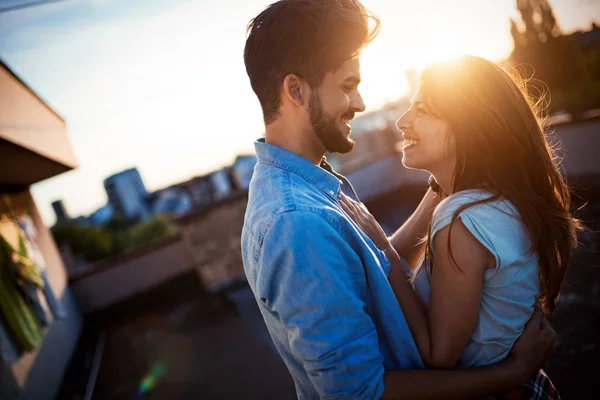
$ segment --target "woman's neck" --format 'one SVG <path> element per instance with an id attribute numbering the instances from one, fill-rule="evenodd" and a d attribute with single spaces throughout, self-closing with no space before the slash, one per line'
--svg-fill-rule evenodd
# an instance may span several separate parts
<path id="1" fill-rule="evenodd" d="M 435 180 L 442 190 L 443 196 L 444 197 L 450 196 L 453 192 L 452 175 L 450 174 L 447 175 L 442 173 L 443 174 L 437 173 L 432 173 L 433 176 Z"/>
<path id="2" fill-rule="evenodd" d="M 454 191 L 454 180 L 455 162 L 448 162 L 438 168 L 428 170 L 433 176 L 439 186 L 440 186 L 445 197 L 452 195 Z"/>

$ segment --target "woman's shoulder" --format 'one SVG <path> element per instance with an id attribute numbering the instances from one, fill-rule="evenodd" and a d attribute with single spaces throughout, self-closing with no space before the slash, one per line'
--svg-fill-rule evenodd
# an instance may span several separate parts
<path id="1" fill-rule="evenodd" d="M 467 215 L 484 221 L 491 220 L 497 223 L 501 220 L 508 218 L 512 220 L 519 220 L 519 214 L 517 210 L 511 202 L 501 196 L 495 196 L 492 192 L 482 189 L 470 189 L 455 193 L 441 201 L 434 212 L 433 219 L 434 224 L 444 223 L 444 225 L 456 215 L 456 217 Z"/>
<path id="2" fill-rule="evenodd" d="M 438 206 L 438 209 L 442 209 L 446 207 L 454 207 L 475 202 L 480 201 L 491 199 L 494 197 L 494 193 L 488 190 L 482 189 L 470 189 L 466 190 L 462 190 L 459 192 L 454 193 L 447 197 L 442 200 Z M 498 197 L 490 201 L 495 202 L 502 200 Z"/>
<path id="3" fill-rule="evenodd" d="M 528 242 L 528 235 L 525 227 L 516 208 L 505 198 L 496 196 L 491 192 L 484 190 L 465 190 L 454 194 L 443 200 L 436 209 L 432 220 L 431 231 L 432 236 L 458 218 L 470 232 L 493 253 L 500 251 L 504 252 L 508 248 L 525 246 Z"/>

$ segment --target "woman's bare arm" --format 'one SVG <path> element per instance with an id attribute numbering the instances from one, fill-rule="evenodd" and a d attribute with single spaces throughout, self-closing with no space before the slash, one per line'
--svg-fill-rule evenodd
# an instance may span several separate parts
<path id="1" fill-rule="evenodd" d="M 425 236 L 434 210 L 440 201 L 440 197 L 434 193 L 430 188 L 426 193 L 421 202 L 413 214 L 407 220 L 389 239 L 391 243 L 397 251 L 413 270 L 422 256 L 425 248 L 422 240 Z"/>
<path id="2" fill-rule="evenodd" d="M 437 368 L 453 368 L 463 351 L 475 326 L 479 311 L 485 269 L 494 265 L 495 260 L 493 256 L 470 232 L 458 218 L 454 223 L 451 230 L 449 225 L 438 231 L 433 239 L 433 246 L 435 255 L 433 268 L 429 304 L 429 309 L 421 302 L 407 278 L 400 257 L 395 249 L 388 241 L 381 227 L 364 206 L 343 196 L 340 203 L 351 217 L 386 255 L 391 264 L 389 280 L 423 360 L 428 367 Z"/>
<path id="3" fill-rule="evenodd" d="M 430 275 L 431 285 L 429 304 L 428 309 L 421 303 L 404 273 L 399 256 L 390 246 L 385 252 L 392 265 L 389 276 L 390 283 L 403 312 L 424 361 L 431 368 L 450 368 L 454 367 L 469 340 L 478 318 L 485 269 L 494 261 L 492 254 L 469 232 L 460 219 L 454 222 L 451 232 L 448 225 L 436 234 L 433 247 L 435 254 L 433 270 Z M 451 259 L 448 246 L 449 240 L 456 265 Z"/>

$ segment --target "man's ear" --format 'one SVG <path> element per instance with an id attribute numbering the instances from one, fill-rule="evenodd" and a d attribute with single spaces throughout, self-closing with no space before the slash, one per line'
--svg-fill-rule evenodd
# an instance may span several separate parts
<path id="1" fill-rule="evenodd" d="M 283 84 L 284 95 L 291 101 L 298 106 L 303 106 L 306 97 L 305 86 L 303 80 L 295 74 L 290 74 L 285 77 Z"/>

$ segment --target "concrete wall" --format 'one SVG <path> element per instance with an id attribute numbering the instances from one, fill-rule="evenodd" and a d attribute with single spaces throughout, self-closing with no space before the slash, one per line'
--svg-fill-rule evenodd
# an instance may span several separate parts
<path id="1" fill-rule="evenodd" d="M 190 255 L 180 235 L 176 235 L 146 245 L 131 252 L 113 257 L 93 264 L 83 271 L 79 271 L 71 276 L 71 287 L 82 313 L 87 314 L 101 310 L 154 288 L 182 274 L 192 271 L 194 266 Z"/>
<path id="2" fill-rule="evenodd" d="M 62 303 L 68 314 L 66 319 L 55 319 L 51 324 L 40 347 L 33 352 L 24 354 L 10 369 L 13 377 L 16 391 L 26 400 L 49 400 L 53 398 L 60 386 L 64 372 L 68 364 L 82 329 L 82 321 L 77 307 L 67 284 L 67 275 L 61 259 L 50 232 L 43 224 L 30 192 L 26 191 L 22 193 L 13 195 L 6 195 L 7 202 L 0 202 L 0 214 L 8 211 L 9 202 L 12 210 L 26 210 L 33 219 L 38 233 L 37 242 L 46 262 L 49 282 L 55 295 Z"/>
<path id="3" fill-rule="evenodd" d="M 571 177 L 587 177 L 596 175 L 600 176 L 600 119 L 563 124 L 554 126 L 551 130 L 554 133 L 550 136 L 552 142 L 558 139 L 558 152 L 560 156 L 564 158 L 562 162 L 566 172 Z"/>
<path id="4" fill-rule="evenodd" d="M 192 214 L 180 220 L 182 232 L 188 249 L 192 253 L 198 274 L 205 287 L 214 288 L 236 279 L 243 279 L 245 276 L 243 268 L 241 253 L 241 235 L 248 196 L 243 195 L 209 211 Z"/>
<path id="5" fill-rule="evenodd" d="M 103 260 L 71 274 L 70 285 L 82 313 L 86 315 L 100 311 L 158 287 L 181 275 L 194 271 L 205 287 L 215 289 L 237 279 L 243 279 L 244 275 L 241 256 L 240 240 L 247 200 L 247 196 L 243 195 L 210 210 L 198 211 L 178 220 L 181 232 L 176 235 L 154 242 L 128 253 Z"/>

